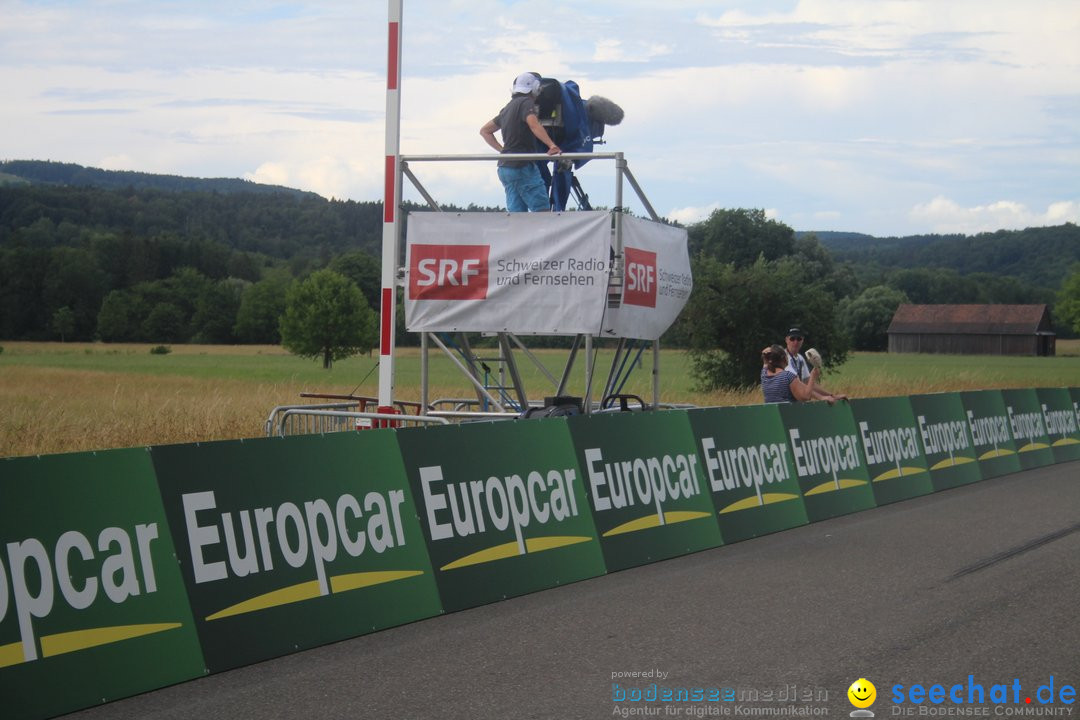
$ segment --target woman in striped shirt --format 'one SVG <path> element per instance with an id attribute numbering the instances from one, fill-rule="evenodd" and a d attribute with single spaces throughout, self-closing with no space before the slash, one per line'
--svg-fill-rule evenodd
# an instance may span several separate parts
<path id="1" fill-rule="evenodd" d="M 773 345 L 762 350 L 763 367 L 761 373 L 761 385 L 766 403 L 783 402 L 807 402 L 813 399 L 813 389 L 821 373 L 816 366 L 811 372 L 809 378 L 804 382 L 786 368 L 788 358 L 784 348 L 779 345 Z"/>

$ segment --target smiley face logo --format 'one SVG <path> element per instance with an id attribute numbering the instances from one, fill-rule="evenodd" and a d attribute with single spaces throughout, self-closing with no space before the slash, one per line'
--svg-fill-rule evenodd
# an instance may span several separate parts
<path id="1" fill-rule="evenodd" d="M 876 698 L 876 688 L 872 683 L 864 678 L 860 678 L 853 683 L 848 689 L 847 695 L 852 705 L 857 708 L 867 708 L 875 702 Z"/>

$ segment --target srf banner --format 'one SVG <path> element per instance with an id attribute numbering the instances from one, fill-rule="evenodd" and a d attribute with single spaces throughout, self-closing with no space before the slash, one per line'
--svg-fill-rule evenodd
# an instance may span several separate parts
<path id="1" fill-rule="evenodd" d="M 618 413 L 571 417 L 568 422 L 608 570 L 613 571 L 721 545 L 721 539 L 704 467 L 696 451 L 694 437 L 685 411 L 659 411 L 644 413 Z"/>
<path id="2" fill-rule="evenodd" d="M 980 465 L 977 459 L 964 406 L 958 394 L 952 393 L 915 395 L 909 398 L 935 490 L 942 490 L 982 480 Z"/>
<path id="3" fill-rule="evenodd" d="M 17 720 L 50 717 L 204 675 L 205 667 L 148 452 L 137 449 L 0 460 L 0 715 Z"/>
<path id="4" fill-rule="evenodd" d="M 808 521 L 784 427 L 776 404 L 738 407 L 698 409 L 686 411 L 694 433 L 723 538 L 729 543 L 806 524 Z"/>
<path id="5" fill-rule="evenodd" d="M 1021 467 L 1010 428 L 1009 417 L 1000 391 L 996 390 L 960 392 L 974 448 L 983 477 L 987 479 L 1019 471 Z"/>
<path id="6" fill-rule="evenodd" d="M 611 213 L 596 211 L 566 213 L 457 213 L 415 212 L 409 214 L 405 296 L 406 326 L 412 331 L 504 331 L 524 333 L 597 334 L 607 302 L 611 229 Z"/>
<path id="7" fill-rule="evenodd" d="M 219 671 L 439 614 L 441 609 L 416 510 L 391 429 L 357 433 L 338 433 L 153 448 L 153 458 L 208 668 Z"/>
<path id="8" fill-rule="evenodd" d="M 558 419 L 484 423 L 399 430 L 398 438 L 445 611 L 450 612 L 604 574 L 605 567 L 586 497 L 586 479 L 576 461 L 565 421 Z"/>
<path id="9" fill-rule="evenodd" d="M 882 505 L 929 493 L 934 491 L 920 439 L 920 433 L 909 401 L 906 397 L 856 399 L 850 403 L 877 505 Z"/>
<path id="10" fill-rule="evenodd" d="M 621 220 L 622 224 L 624 257 L 622 301 L 618 308 L 609 308 L 604 317 L 603 334 L 608 335 L 650 340 L 659 338 L 673 323 L 688 300 L 693 285 L 687 245 L 687 229 L 624 215 Z"/>
<path id="11" fill-rule="evenodd" d="M 875 507 L 874 494 L 864 460 L 859 436 L 848 404 L 842 403 L 832 406 L 822 403 L 796 403 L 777 406 L 786 428 L 790 450 L 809 519 L 812 522 Z"/>

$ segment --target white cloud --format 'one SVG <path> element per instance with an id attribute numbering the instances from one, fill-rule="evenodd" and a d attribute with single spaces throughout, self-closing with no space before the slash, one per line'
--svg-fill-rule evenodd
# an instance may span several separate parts
<path id="1" fill-rule="evenodd" d="M 965 207 L 946 197 L 938 196 L 928 202 L 917 205 L 910 210 L 909 214 L 915 223 L 928 226 L 932 232 L 946 234 L 952 233 L 969 234 L 993 231 L 1000 229 L 1022 229 L 1028 227 L 1055 225 L 1067 222 L 1080 223 L 1080 200 L 1054 202 L 1043 212 L 1031 210 L 1021 202 L 1002 200 L 983 205 Z"/>
<path id="2" fill-rule="evenodd" d="M 275 185 L 289 186 L 288 185 L 292 179 L 289 169 L 281 163 L 275 162 L 264 162 L 252 173 L 245 174 L 244 178 L 254 182 Z"/>
<path id="3" fill-rule="evenodd" d="M 847 229 L 885 235 L 994 222 L 1060 223 L 1075 217 L 1075 201 L 1062 201 L 1061 189 L 1075 182 L 1080 140 L 1074 120 L 1080 101 L 1080 6 L 1073 0 L 972 0 L 928 1 L 802 0 L 798 2 L 597 0 L 587 6 L 552 3 L 544 25 L 528 19 L 510 0 L 448 0 L 442 3 L 405 3 L 401 151 L 408 154 L 487 153 L 476 129 L 508 99 L 510 80 L 524 69 L 579 82 L 583 95 L 604 94 L 626 110 L 624 124 L 608 130 L 606 150 L 622 150 L 653 205 L 688 223 L 702 219 L 715 207 L 783 208 L 784 220 L 798 229 Z M 261 178 L 337 197 L 376 201 L 382 195 L 385 89 L 385 5 L 339 0 L 287 5 L 112 0 L 105 2 L 6 0 L 0 34 L 0 79 L 6 95 L 0 106 L 0 157 L 50 159 L 117 168 L 188 175 Z M 457 204 L 500 204 L 502 191 L 488 162 L 414 167 L 436 199 Z M 596 205 L 614 205 L 611 162 L 592 162 L 577 174 Z M 1006 197 L 1015 205 L 949 208 L 926 198 L 987 198 Z"/>
<path id="4" fill-rule="evenodd" d="M 667 218 L 685 225 L 693 224 L 707 219 L 713 212 L 721 207 L 720 203 L 712 203 L 711 205 L 700 207 L 686 207 L 673 209 L 667 214 Z"/>

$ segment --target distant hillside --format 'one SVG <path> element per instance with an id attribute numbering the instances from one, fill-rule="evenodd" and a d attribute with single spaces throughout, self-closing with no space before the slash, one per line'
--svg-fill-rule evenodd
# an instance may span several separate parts
<path id="1" fill-rule="evenodd" d="M 848 262 L 865 268 L 896 269 L 921 268 L 947 268 L 962 274 L 985 273 L 1014 278 L 1033 285 L 1051 289 L 1058 288 L 1074 263 L 1080 262 L 1080 226 L 1071 223 L 1058 226 L 997 231 L 972 235 L 926 235 L 881 238 L 855 233 L 820 232 L 815 234 L 837 262 Z"/>
<path id="2" fill-rule="evenodd" d="M 321 197 L 314 193 L 281 186 L 262 184 L 235 178 L 196 178 L 128 171 L 113 171 L 60 162 L 29 160 L 0 161 L 0 185 L 16 184 L 21 181 L 29 183 L 77 187 L 92 187 L 109 190 L 133 189 L 137 190 L 152 189 L 173 192 L 193 192 L 287 194 L 299 197 Z"/>
<path id="3" fill-rule="evenodd" d="M 813 235 L 817 237 L 821 244 L 831 250 L 843 250 L 862 246 L 866 244 L 876 242 L 878 238 L 867 234 L 852 232 L 828 231 L 797 231 L 796 235 L 800 237 L 808 235 Z"/>
<path id="4" fill-rule="evenodd" d="M 382 202 L 327 199 L 313 193 L 236 179 L 204 179 L 96 169 L 68 163 L 33 161 L 0 161 L 0 339 L 50 339 L 167 342 L 279 342 L 279 319 L 288 282 L 328 266 L 354 279 L 374 309 L 382 302 L 379 264 L 382 248 Z M 819 245 L 805 242 L 808 260 L 821 269 L 844 263 L 835 274 L 837 298 L 857 300 L 864 289 L 886 284 L 916 303 L 1051 303 L 1065 276 L 1080 259 L 1080 227 L 1068 225 L 980 234 L 883 238 L 852 232 L 815 232 Z M 743 250 L 757 240 L 726 228 L 724 240 Z M 471 206 L 447 211 L 498 211 L 502 209 Z M 405 212 L 430 210 L 406 202 Z M 779 225 L 778 232 L 790 241 L 790 227 Z"/>

